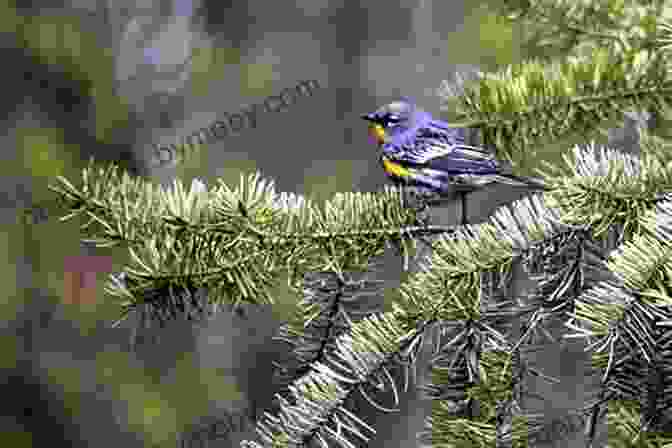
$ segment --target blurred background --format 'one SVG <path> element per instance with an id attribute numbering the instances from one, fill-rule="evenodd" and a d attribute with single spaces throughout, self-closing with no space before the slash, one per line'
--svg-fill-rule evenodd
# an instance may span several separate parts
<path id="1" fill-rule="evenodd" d="M 165 185 L 177 177 L 187 183 L 197 176 L 211 186 L 217 177 L 236 183 L 240 174 L 259 170 L 282 191 L 293 191 L 323 200 L 340 191 L 378 191 L 386 182 L 360 116 L 401 95 L 413 97 L 422 108 L 441 117 L 438 88 L 458 70 L 490 70 L 534 55 L 534 49 L 520 46 L 520 27 L 508 25 L 492 11 L 496 2 L 406 0 L 400 1 L 286 0 L 282 4 L 259 0 L 0 0 L 0 39 L 3 58 L 1 116 L 4 127 L 0 169 L 3 229 L 0 240 L 5 259 L 0 265 L 3 280 L 0 430 L 2 446 L 142 447 L 175 446 L 180 431 L 183 446 L 236 446 L 241 439 L 252 438 L 250 420 L 270 406 L 272 361 L 287 352 L 287 346 L 270 340 L 282 322 L 270 309 L 246 307 L 244 316 L 224 312 L 202 323 L 174 322 L 165 328 L 140 331 L 136 350 L 128 349 L 132 323 L 117 329 L 109 328 L 119 309 L 102 292 L 107 274 L 119 271 L 129 259 L 125 249 L 95 249 L 81 244 L 77 221 L 58 222 L 58 209 L 45 209 L 39 224 L 25 225 L 20 209 L 54 197 L 45 187 L 61 174 L 77 185 L 86 162 L 92 154 L 99 163 L 117 162 L 129 172 Z M 322 87 L 281 112 L 259 114 L 257 125 L 209 145 L 178 167 L 149 168 L 150 143 L 171 142 L 278 93 L 304 80 L 317 80 Z M 540 353 L 537 363 L 550 375 L 563 377 L 562 385 L 537 385 L 550 400 L 536 409 L 553 415 L 583 401 L 582 343 Z M 370 447 L 415 447 L 415 437 L 430 409 L 413 391 L 403 395 L 401 412 L 383 415 L 361 401 L 362 417 L 379 430 Z M 498 207 L 526 194 L 520 189 L 501 187 L 469 195 L 469 221 L 482 222 Z M 402 279 L 401 262 L 392 254 L 383 260 L 386 285 L 392 292 Z M 556 164 L 572 144 L 571 139 L 545 147 L 542 158 Z M 449 204 L 434 214 L 438 223 L 457 224 L 460 204 Z M 629 150 L 637 141 L 628 127 L 611 136 Z M 226 421 L 241 427 L 229 433 Z"/>

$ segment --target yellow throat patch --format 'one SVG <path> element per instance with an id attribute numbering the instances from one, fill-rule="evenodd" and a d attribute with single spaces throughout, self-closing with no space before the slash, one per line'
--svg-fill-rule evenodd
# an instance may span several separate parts
<path id="1" fill-rule="evenodd" d="M 386 142 L 387 138 L 385 131 L 385 130 L 382 125 L 378 124 L 373 124 L 369 126 L 369 130 L 370 134 L 374 137 L 378 144 L 382 144 Z"/>

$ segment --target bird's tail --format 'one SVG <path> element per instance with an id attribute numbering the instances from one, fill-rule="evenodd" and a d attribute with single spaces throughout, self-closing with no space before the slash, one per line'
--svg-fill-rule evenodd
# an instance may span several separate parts
<path id="1" fill-rule="evenodd" d="M 535 189 L 546 190 L 550 190 L 551 188 L 547 186 L 544 180 L 536 177 L 522 176 L 513 175 L 513 168 L 510 162 L 506 161 L 501 161 L 499 174 L 494 177 L 497 177 L 496 181 L 511 185 L 520 186 L 524 186 Z"/>
<path id="2" fill-rule="evenodd" d="M 502 174 L 495 176 L 497 177 L 496 181 L 507 184 L 511 185 L 520 186 L 524 186 L 535 189 L 544 190 L 550 190 L 551 188 L 547 186 L 544 180 L 536 177 L 518 176 L 511 174 Z"/>

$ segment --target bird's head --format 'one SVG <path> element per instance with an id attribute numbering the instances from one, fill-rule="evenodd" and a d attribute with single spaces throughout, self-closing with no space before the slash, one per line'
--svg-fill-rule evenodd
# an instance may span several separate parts
<path id="1" fill-rule="evenodd" d="M 370 113 L 361 115 L 362 119 L 369 121 L 369 131 L 378 144 L 386 143 L 390 138 L 405 132 L 414 127 L 417 116 L 418 110 L 415 105 L 406 98 L 393 102 L 381 107 L 375 111 Z"/>

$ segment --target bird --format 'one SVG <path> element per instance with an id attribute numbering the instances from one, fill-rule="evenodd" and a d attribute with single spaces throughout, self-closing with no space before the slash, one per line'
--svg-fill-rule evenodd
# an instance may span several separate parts
<path id="1" fill-rule="evenodd" d="M 467 224 L 466 215 L 466 194 L 492 183 L 498 183 L 544 190 L 549 189 L 542 179 L 513 175 L 511 163 L 496 159 L 494 155 L 485 148 L 466 144 L 466 128 L 450 127 L 446 122 L 433 118 L 431 114 L 418 107 L 407 96 L 400 99 L 385 105 L 370 113 L 361 114 L 361 118 L 369 122 L 369 132 L 380 151 L 379 161 L 387 177 L 397 185 L 411 189 L 425 198 L 436 198 L 430 201 L 437 203 L 436 199 L 457 193 L 461 195 L 462 214 L 461 225 Z"/>

